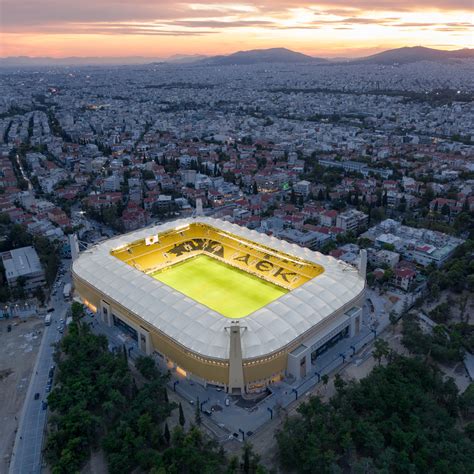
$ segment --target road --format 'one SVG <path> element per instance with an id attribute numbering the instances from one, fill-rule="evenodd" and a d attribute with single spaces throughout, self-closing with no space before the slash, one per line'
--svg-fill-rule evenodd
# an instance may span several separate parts
<path id="1" fill-rule="evenodd" d="M 43 442 L 47 417 L 47 410 L 42 410 L 42 400 L 46 401 L 48 394 L 46 390 L 50 369 L 53 364 L 53 349 L 52 344 L 60 340 L 61 334 L 58 330 L 59 320 L 64 319 L 70 303 L 64 301 L 61 290 L 63 286 L 59 286 L 57 294 L 52 296 L 50 304 L 55 309 L 52 315 L 51 325 L 44 328 L 43 337 L 19 421 L 19 425 L 14 444 L 9 474 L 35 474 L 41 472 Z M 68 270 L 60 281 L 65 283 L 72 281 Z M 34 399 L 35 393 L 40 393 L 38 401 Z M 70 267 L 70 261 L 66 261 L 66 268 Z"/>

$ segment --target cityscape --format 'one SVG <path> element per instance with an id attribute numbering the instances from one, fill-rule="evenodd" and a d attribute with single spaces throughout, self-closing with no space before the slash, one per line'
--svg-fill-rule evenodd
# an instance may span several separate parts
<path id="1" fill-rule="evenodd" d="M 113 17 L 87 2 L 82 14 L 72 5 L 43 0 L 33 7 L 30 23 L 18 16 L 26 6 L 7 1 L 0 57 L 0 343 L 0 472 L 12 474 L 201 473 L 465 473 L 474 471 L 474 59 L 471 5 L 414 5 L 314 6 L 301 2 L 186 3 L 164 2 L 160 13 L 138 1 L 135 14 L 122 5 Z M 371 41 L 358 39 L 366 26 L 374 35 Z M 44 3 L 45 11 L 58 10 L 49 19 L 37 8 Z"/>

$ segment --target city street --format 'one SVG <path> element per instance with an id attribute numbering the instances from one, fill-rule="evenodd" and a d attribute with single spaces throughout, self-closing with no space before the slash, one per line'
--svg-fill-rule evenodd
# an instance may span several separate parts
<path id="1" fill-rule="evenodd" d="M 47 400 L 46 386 L 48 382 L 50 369 L 53 364 L 53 355 L 54 349 L 52 345 L 60 340 L 61 334 L 57 329 L 61 319 L 65 319 L 67 310 L 70 303 L 64 301 L 61 283 L 56 293 L 51 299 L 50 304 L 55 309 L 52 313 L 51 325 L 44 328 L 43 337 L 23 408 L 20 416 L 19 425 L 15 440 L 9 474 L 35 474 L 41 472 L 42 453 L 47 415 L 47 409 L 43 410 L 42 402 Z M 68 270 L 60 281 L 66 283 L 72 281 Z M 39 398 L 35 400 L 35 393 L 39 393 Z M 71 261 L 66 261 L 67 269 Z"/>

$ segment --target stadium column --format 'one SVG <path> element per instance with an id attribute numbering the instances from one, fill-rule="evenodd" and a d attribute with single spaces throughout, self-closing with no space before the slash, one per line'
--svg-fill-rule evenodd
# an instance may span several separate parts
<path id="1" fill-rule="evenodd" d="M 360 252 L 359 269 L 359 273 L 361 277 L 365 280 L 367 271 L 367 250 L 363 249 Z"/>
<path id="2" fill-rule="evenodd" d="M 228 385 L 229 393 L 232 393 L 236 391 L 244 392 L 244 380 L 242 356 L 241 337 L 241 329 L 239 321 L 232 321 L 230 328 L 229 366 L 229 381 Z"/>

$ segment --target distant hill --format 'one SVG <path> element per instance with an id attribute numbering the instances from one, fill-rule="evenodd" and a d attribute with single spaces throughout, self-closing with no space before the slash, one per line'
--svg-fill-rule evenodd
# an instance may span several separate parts
<path id="1" fill-rule="evenodd" d="M 10 57 L 0 58 L 0 67 L 34 67 L 67 66 L 88 66 L 101 65 L 105 66 L 124 65 L 133 65 L 148 64 L 156 60 L 154 58 L 150 58 L 138 56 L 122 57 L 70 57 L 62 58 L 40 57 L 18 56 L 14 57 Z M 156 61 L 162 61 L 160 58 Z"/>
<path id="2" fill-rule="evenodd" d="M 420 46 L 414 47 L 404 47 L 385 51 L 363 58 L 352 61 L 354 63 L 390 64 L 396 63 L 401 64 L 423 61 L 442 61 L 452 59 L 474 59 L 474 49 L 468 49 L 468 48 L 450 51 L 434 49 Z"/>
<path id="3" fill-rule="evenodd" d="M 193 54 L 195 55 L 183 55 L 177 54 L 164 59 L 163 61 L 167 63 L 178 64 L 185 64 L 203 60 L 209 57 L 205 55 Z"/>
<path id="4" fill-rule="evenodd" d="M 325 59 L 312 57 L 307 55 L 284 48 L 273 48 L 269 49 L 260 49 L 244 51 L 239 51 L 230 55 L 216 56 L 208 58 L 199 62 L 202 64 L 217 66 L 222 65 L 245 65 L 265 63 L 303 63 L 326 62 L 328 61 Z"/>

